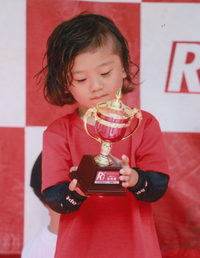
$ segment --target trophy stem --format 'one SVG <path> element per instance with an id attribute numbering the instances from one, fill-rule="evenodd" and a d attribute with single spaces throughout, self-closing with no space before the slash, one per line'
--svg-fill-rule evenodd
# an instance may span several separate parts
<path id="1" fill-rule="evenodd" d="M 100 155 L 95 157 L 94 159 L 98 165 L 103 167 L 104 166 L 108 166 L 113 164 L 113 162 L 111 158 L 109 156 L 112 146 L 112 144 L 111 143 L 103 142 L 101 147 L 101 151 Z"/>

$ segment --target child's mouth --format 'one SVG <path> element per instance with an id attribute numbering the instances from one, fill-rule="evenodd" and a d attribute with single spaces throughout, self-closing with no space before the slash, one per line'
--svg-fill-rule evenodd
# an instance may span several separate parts
<path id="1" fill-rule="evenodd" d="M 100 99 L 106 96 L 107 96 L 107 94 L 103 94 L 105 95 L 98 96 L 91 98 L 91 100 L 95 100 Z"/>

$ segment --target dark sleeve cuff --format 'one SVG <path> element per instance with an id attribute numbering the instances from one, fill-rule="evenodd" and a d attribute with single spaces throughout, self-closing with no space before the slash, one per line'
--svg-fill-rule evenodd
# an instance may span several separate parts
<path id="1" fill-rule="evenodd" d="M 57 185 L 55 185 L 44 190 L 43 193 L 45 203 L 53 210 L 59 213 L 63 213 L 64 214 L 68 213 L 73 212 L 79 209 L 82 204 L 87 198 L 87 197 L 79 195 L 76 191 L 70 191 L 69 188 L 69 182 L 64 182 Z"/>
<path id="2" fill-rule="evenodd" d="M 138 172 L 139 177 L 138 181 L 136 185 L 132 187 L 127 187 L 128 190 L 134 195 L 137 200 L 145 202 L 154 202 L 158 200 L 164 195 L 166 191 L 168 186 L 169 176 L 165 174 L 160 172 L 139 170 L 139 168 L 132 168 Z"/>

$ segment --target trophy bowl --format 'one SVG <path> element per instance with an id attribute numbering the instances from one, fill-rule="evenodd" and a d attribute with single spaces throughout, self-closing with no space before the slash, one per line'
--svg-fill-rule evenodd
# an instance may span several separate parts
<path id="1" fill-rule="evenodd" d="M 121 168 L 117 163 L 110 155 L 112 144 L 116 143 L 129 137 L 138 129 L 142 119 L 141 111 L 136 108 L 132 109 L 124 105 L 120 99 L 121 97 L 121 88 L 116 95 L 116 99 L 111 101 L 98 103 L 96 107 L 88 109 L 84 117 L 84 127 L 87 134 L 92 138 L 101 143 L 102 143 L 100 155 L 84 155 L 77 170 L 70 173 L 69 175 L 71 179 L 76 178 L 78 181 L 79 188 L 87 195 L 126 195 L 126 192 L 119 179 L 119 171 Z M 87 125 L 87 119 L 91 116 L 93 116 L 95 120 L 95 130 L 99 138 L 94 137 L 88 130 Z M 126 136 L 127 126 L 128 128 L 135 115 L 138 119 L 138 123 L 132 132 L 127 135 Z"/>

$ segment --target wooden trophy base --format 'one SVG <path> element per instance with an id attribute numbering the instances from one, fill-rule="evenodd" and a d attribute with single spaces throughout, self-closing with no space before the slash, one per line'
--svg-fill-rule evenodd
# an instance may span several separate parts
<path id="1" fill-rule="evenodd" d="M 115 160 L 111 157 L 113 164 L 109 166 L 103 166 L 105 167 L 100 166 L 96 163 L 94 159 L 95 155 L 84 155 L 77 170 L 70 173 L 69 176 L 73 181 L 74 178 L 78 180 L 78 186 L 84 194 L 88 196 L 92 195 L 105 196 L 125 196 L 126 194 L 125 188 L 121 185 L 121 181 L 119 179 L 119 171 L 121 168 Z"/>

